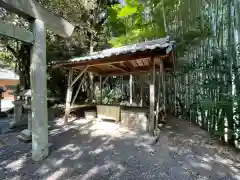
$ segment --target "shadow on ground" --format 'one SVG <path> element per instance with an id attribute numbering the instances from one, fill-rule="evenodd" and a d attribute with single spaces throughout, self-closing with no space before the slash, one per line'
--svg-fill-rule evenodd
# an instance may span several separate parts
<path id="1" fill-rule="evenodd" d="M 231 179 L 235 180 L 240 179 L 240 159 L 238 154 L 230 149 L 220 145 L 204 131 L 195 126 L 190 123 L 172 118 L 161 132 L 159 142 L 152 146 L 153 138 L 145 134 L 134 133 L 120 127 L 116 124 L 105 122 L 88 121 L 77 118 L 71 125 L 65 126 L 55 125 L 50 131 L 49 140 L 53 145 L 50 150 L 50 154 L 48 158 L 40 162 L 36 163 L 31 160 L 31 144 L 17 143 L 0 148 L 0 179 L 80 179 L 84 180 L 131 179 L 166 179 L 170 180 L 189 179 Z"/>

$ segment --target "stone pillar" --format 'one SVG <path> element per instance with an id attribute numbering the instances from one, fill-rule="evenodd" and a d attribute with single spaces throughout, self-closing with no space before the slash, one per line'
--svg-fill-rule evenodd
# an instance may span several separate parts
<path id="1" fill-rule="evenodd" d="M 31 58 L 30 75 L 31 83 L 32 97 L 31 101 L 32 109 L 32 157 L 35 161 L 39 161 L 43 159 L 48 156 L 48 118 L 47 101 L 46 70 L 46 37 L 45 24 L 41 20 L 35 19 L 32 23 L 32 28 L 34 36 L 34 42 L 31 51 Z"/>

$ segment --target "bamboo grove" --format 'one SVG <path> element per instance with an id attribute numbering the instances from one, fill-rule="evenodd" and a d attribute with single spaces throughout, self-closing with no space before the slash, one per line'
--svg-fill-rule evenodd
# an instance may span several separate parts
<path id="1" fill-rule="evenodd" d="M 145 1 L 135 0 L 126 0 L 124 4 L 111 6 L 109 10 L 107 24 L 108 34 L 115 34 L 110 37 L 109 43 L 114 46 L 118 46 L 161 37 L 170 35 L 171 39 L 176 41 L 176 59 L 175 72 L 167 74 L 166 78 L 167 90 L 167 102 L 168 108 L 174 115 L 182 115 L 223 140 L 229 143 L 237 146 L 240 138 L 240 92 L 240 53 L 239 49 L 240 41 L 240 0 L 234 0 L 151 0 Z"/>
<path id="2" fill-rule="evenodd" d="M 240 2 L 232 0 L 219 0 L 207 1 L 203 0 L 193 1 L 188 1 L 180 1 L 178 6 L 174 10 L 175 15 L 171 17 L 166 16 L 167 26 L 168 31 L 177 41 L 177 58 L 176 73 L 168 75 L 166 79 L 168 86 L 168 97 L 169 107 L 180 107 L 179 110 L 171 108 L 176 115 L 179 112 L 187 118 L 213 134 L 233 145 L 238 146 L 240 122 L 239 123 L 240 105 L 240 65 L 239 47 L 240 39 Z"/>

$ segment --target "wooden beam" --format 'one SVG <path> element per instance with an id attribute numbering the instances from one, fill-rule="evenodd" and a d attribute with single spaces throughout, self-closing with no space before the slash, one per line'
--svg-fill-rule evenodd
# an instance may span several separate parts
<path id="1" fill-rule="evenodd" d="M 49 30 L 61 36 L 66 38 L 71 36 L 73 32 L 74 28 L 74 26 L 64 19 L 62 17 L 58 16 L 44 8 L 38 3 L 33 0 L 0 0 L 0 6 L 11 12 L 15 13 L 26 19 L 30 20 L 34 19 L 38 19 L 44 22 Z"/>
<path id="2" fill-rule="evenodd" d="M 124 72 L 127 72 L 128 70 L 122 67 L 120 67 L 116 64 L 109 64 L 109 66 L 114 67 L 112 68 L 118 69 Z"/>
<path id="3" fill-rule="evenodd" d="M 73 106 L 78 95 L 82 85 L 85 79 L 84 80 L 85 76 L 85 73 L 84 76 L 81 80 L 79 84 L 78 88 L 75 95 L 74 96 L 72 103 L 71 102 L 72 106 Z"/>
<path id="4" fill-rule="evenodd" d="M 70 87 L 72 87 L 77 81 L 85 72 L 88 68 L 88 65 L 73 81 L 71 81 Z M 71 68 L 71 70 L 72 70 L 72 69 Z"/>
<path id="5" fill-rule="evenodd" d="M 36 19 L 32 25 L 33 34 L 35 35 L 34 40 L 35 38 L 33 45 L 31 49 L 31 54 L 30 77 L 31 85 L 32 99 L 31 103 L 32 109 L 32 157 L 35 161 L 39 161 L 43 159 L 48 156 L 48 121 L 47 98 L 47 87 L 46 78 L 47 80 L 46 71 L 46 36 L 45 27 L 44 23 L 40 20 Z"/>
<path id="6" fill-rule="evenodd" d="M 34 39 L 34 36 L 32 32 L 24 29 L 24 28 L 17 27 L 16 25 L 12 24 L 5 23 L 3 20 L 0 20 L 0 33 L 1 35 L 16 39 L 22 41 L 29 43 L 33 43 Z"/>
<path id="7" fill-rule="evenodd" d="M 132 61 L 126 61 L 123 63 L 126 67 L 127 66 L 128 69 L 132 69 L 136 68 L 132 65 Z"/>
<path id="8" fill-rule="evenodd" d="M 79 67 L 72 67 L 73 69 L 78 70 L 77 72 L 79 72 L 80 69 L 80 71 L 84 71 L 85 70 L 85 72 L 89 72 L 95 74 L 96 75 L 100 75 L 101 73 L 100 74 L 101 69 L 99 67 L 93 66 L 88 66 L 87 70 L 84 69 L 86 69 L 87 66 L 81 67 L 83 66 Z"/>
<path id="9" fill-rule="evenodd" d="M 106 76 L 103 82 L 102 85 L 103 87 L 104 85 L 107 81 L 109 79 L 108 75 L 107 78 Z"/>
<path id="10" fill-rule="evenodd" d="M 140 73 L 149 72 L 152 68 L 151 66 L 147 66 L 147 67 L 136 68 L 128 71 L 129 72 L 123 72 L 119 70 L 110 72 L 106 72 L 106 75 L 104 72 L 104 75 L 108 76 L 123 75 L 127 75 Z"/>
<path id="11" fill-rule="evenodd" d="M 94 66 L 90 66 L 87 70 L 87 72 L 90 72 L 94 74 L 99 75 L 101 74 L 102 69 L 98 68 L 100 67 Z"/>
<path id="12" fill-rule="evenodd" d="M 119 62 L 121 66 L 122 66 L 126 69 L 127 69 L 128 72 L 129 68 L 124 64 L 124 60 L 123 62 Z"/>

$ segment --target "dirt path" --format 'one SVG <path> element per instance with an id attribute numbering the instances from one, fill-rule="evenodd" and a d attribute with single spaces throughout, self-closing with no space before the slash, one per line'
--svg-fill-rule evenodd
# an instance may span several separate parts
<path id="1" fill-rule="evenodd" d="M 144 180 L 152 179 L 157 180 L 161 179 L 172 180 L 204 179 L 235 180 L 240 179 L 240 166 L 239 155 L 230 148 L 226 148 L 217 144 L 208 136 L 206 132 L 195 126 L 187 122 L 172 119 L 169 124 L 161 133 L 158 143 L 153 146 L 150 145 L 154 139 L 146 135 L 138 134 L 119 128 L 116 124 L 98 122 L 93 123 L 82 120 L 75 121 L 73 125 L 65 127 L 56 127 L 50 131 L 50 140 L 53 144 L 50 155 L 47 159 L 39 163 L 34 163 L 30 157 L 31 144 L 17 144 L 5 146 L 0 149 L 0 179 L 59 179 L 106 180 L 110 179 L 133 180 L 137 179 Z"/>

